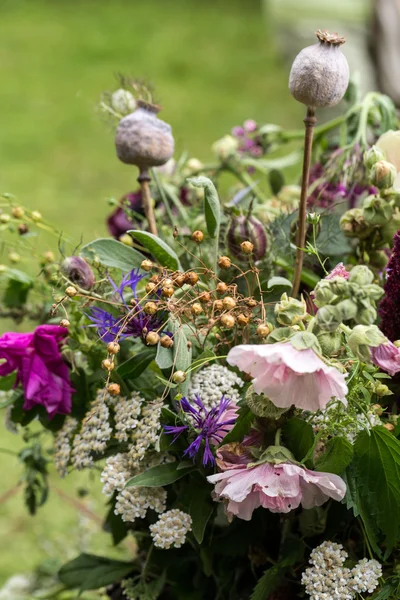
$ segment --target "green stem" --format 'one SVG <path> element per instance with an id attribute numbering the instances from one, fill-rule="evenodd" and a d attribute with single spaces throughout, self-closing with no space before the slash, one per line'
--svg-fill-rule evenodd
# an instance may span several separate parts
<path id="1" fill-rule="evenodd" d="M 281 444 L 281 428 L 280 428 L 276 431 L 275 438 L 275 446 L 280 446 Z"/>
<path id="2" fill-rule="evenodd" d="M 303 268 L 301 275 L 301 279 L 304 284 L 313 289 L 317 284 L 320 280 L 320 277 L 315 274 L 309 270 Z M 280 257 L 276 257 L 274 262 L 278 266 L 284 269 L 290 277 L 293 273 L 293 267 L 285 259 Z"/>
<path id="3" fill-rule="evenodd" d="M 167 198 L 164 190 L 160 182 L 156 169 L 151 169 L 153 179 L 156 184 L 156 186 L 161 197 L 171 224 L 174 225 L 176 221 L 176 219 L 173 215 Z"/>

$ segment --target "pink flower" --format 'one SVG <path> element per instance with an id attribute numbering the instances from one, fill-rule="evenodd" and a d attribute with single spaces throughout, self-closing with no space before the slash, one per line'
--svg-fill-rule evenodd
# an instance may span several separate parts
<path id="1" fill-rule="evenodd" d="M 346 491 L 346 484 L 339 476 L 332 474 L 312 471 L 288 462 L 275 465 L 268 462 L 251 467 L 238 461 L 229 465 L 230 454 L 224 457 L 224 446 L 217 453 L 219 466 L 225 468 L 224 472 L 207 477 L 209 482 L 215 484 L 214 493 L 215 498 L 227 500 L 227 512 L 244 520 L 250 520 L 254 510 L 261 506 L 268 509 L 272 512 L 287 513 L 301 505 L 307 510 L 315 506 L 320 506 L 330 498 L 339 501 L 344 498 Z"/>
<path id="2" fill-rule="evenodd" d="M 348 390 L 345 380 L 345 376 L 335 368 L 329 366 L 310 348 L 298 350 L 289 342 L 278 342 L 273 344 L 249 345 L 240 345 L 231 349 L 227 358 L 228 363 L 251 375 L 255 392 L 265 394 L 277 407 L 288 408 L 294 405 L 300 408 L 314 412 L 320 409 L 324 409 L 333 396 L 347 405 L 346 396 Z"/>
<path id="3" fill-rule="evenodd" d="M 331 279 L 338 276 L 343 278 L 347 280 L 348 279 L 350 274 L 346 269 L 343 264 L 344 263 L 338 263 L 335 267 L 325 278 L 326 279 Z"/>
<path id="4" fill-rule="evenodd" d="M 68 414 L 71 410 L 71 397 L 73 390 L 70 384 L 69 370 L 61 355 L 59 347 L 68 333 L 65 328 L 52 325 L 39 325 L 33 333 L 7 333 L 0 337 L 0 359 L 5 359 L 4 363 L 0 364 L 0 376 L 8 375 L 17 369 L 16 385 L 21 382 L 25 397 L 24 410 L 29 410 L 38 404 L 43 405 L 46 409 L 50 418 L 57 414 Z"/>
<path id="5" fill-rule="evenodd" d="M 372 360 L 374 364 L 393 376 L 400 371 L 400 348 L 396 347 L 392 342 L 388 341 L 387 343 L 378 345 L 377 347 L 371 347 Z"/>

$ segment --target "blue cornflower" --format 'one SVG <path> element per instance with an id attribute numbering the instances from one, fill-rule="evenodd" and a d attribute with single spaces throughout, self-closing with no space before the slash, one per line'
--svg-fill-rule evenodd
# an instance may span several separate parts
<path id="1" fill-rule="evenodd" d="M 88 318 L 93 322 L 89 327 L 96 327 L 99 335 L 104 342 L 108 343 L 114 341 L 121 327 L 121 319 L 102 309 L 97 307 L 90 308 L 90 314 L 87 314 Z"/>
<path id="2" fill-rule="evenodd" d="M 122 302 L 126 305 L 123 294 L 124 294 L 125 288 L 130 287 L 133 294 L 137 300 L 136 288 L 138 284 L 143 278 L 147 276 L 146 274 L 140 274 L 138 269 L 133 269 L 131 272 L 123 276 L 122 280 L 119 286 L 117 286 L 110 276 L 108 278 L 114 290 L 121 298 Z"/>
<path id="3" fill-rule="evenodd" d="M 173 442 L 185 431 L 193 430 L 197 434 L 195 438 L 185 451 L 184 454 L 193 459 L 203 447 L 203 465 L 214 464 L 215 459 L 210 447 L 210 444 L 215 446 L 220 444 L 225 436 L 233 427 L 236 421 L 237 415 L 237 406 L 228 398 L 222 397 L 217 407 L 207 410 L 201 400 L 200 396 L 196 394 L 191 403 L 184 397 L 178 403 L 186 417 L 191 421 L 189 425 L 175 426 L 164 426 L 165 433 L 174 435 Z"/>

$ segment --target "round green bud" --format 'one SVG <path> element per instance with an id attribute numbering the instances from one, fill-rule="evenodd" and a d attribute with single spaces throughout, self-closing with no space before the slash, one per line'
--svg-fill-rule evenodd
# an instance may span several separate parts
<path id="1" fill-rule="evenodd" d="M 335 332 L 339 326 L 342 322 L 341 313 L 336 306 L 330 305 L 326 305 L 319 309 L 316 316 L 316 321 L 321 330 L 328 332 Z"/>
<path id="2" fill-rule="evenodd" d="M 355 237 L 358 238 L 363 239 L 369 236 L 372 230 L 371 224 L 367 223 L 363 214 L 363 210 L 360 208 L 355 208 L 349 210 L 344 213 L 340 220 L 340 226 L 343 232 L 346 236 L 351 238 Z"/>
<path id="3" fill-rule="evenodd" d="M 338 298 L 336 294 L 333 290 L 333 286 L 332 284 L 333 280 L 329 280 L 323 279 L 317 285 L 314 290 L 314 296 L 313 300 L 316 306 L 319 308 L 326 305 L 334 303 Z"/>
<path id="4" fill-rule="evenodd" d="M 317 334 L 317 338 L 321 348 L 323 354 L 328 357 L 338 354 L 339 351 L 342 345 L 342 332 L 338 330 L 332 333 L 326 332 L 321 332 Z"/>
<path id="5" fill-rule="evenodd" d="M 336 307 L 339 311 L 341 316 L 342 321 L 348 321 L 356 318 L 358 310 L 358 306 L 353 300 L 349 299 L 345 299 L 337 304 Z"/>
<path id="6" fill-rule="evenodd" d="M 370 176 L 370 180 L 372 184 L 380 189 L 386 189 L 392 187 L 397 173 L 396 167 L 391 163 L 384 160 L 380 160 L 371 167 Z"/>
<path id="7" fill-rule="evenodd" d="M 363 159 L 364 165 L 367 169 L 369 169 L 375 164 L 380 161 L 385 159 L 385 153 L 376 146 L 374 144 L 369 150 L 365 151 Z"/>
<path id="8" fill-rule="evenodd" d="M 363 207 L 363 215 L 366 221 L 371 225 L 383 225 L 391 218 L 393 211 L 392 205 L 386 200 L 378 196 L 374 195 L 370 195 L 364 200 Z"/>
<path id="9" fill-rule="evenodd" d="M 294 298 L 288 297 L 286 293 L 281 295 L 281 300 L 275 306 L 275 313 L 277 321 L 282 325 L 291 326 L 295 325 L 304 320 L 307 316 L 307 308 L 304 299 L 298 300 Z"/>
<path id="10" fill-rule="evenodd" d="M 387 339 L 375 324 L 367 326 L 363 325 L 356 325 L 348 337 L 348 343 L 350 348 L 356 357 L 357 357 L 362 361 L 367 363 L 371 361 L 371 347 L 376 347 L 382 344 L 387 343 Z"/>
<path id="11" fill-rule="evenodd" d="M 361 309 L 357 314 L 357 316 L 355 320 L 358 324 L 367 325 L 373 324 L 376 320 L 377 316 L 377 312 L 375 308 L 371 306 L 366 306 Z"/>
<path id="12" fill-rule="evenodd" d="M 355 284 L 361 286 L 367 285 L 372 283 L 374 278 L 374 274 L 367 266 L 363 265 L 357 265 L 351 269 L 348 281 L 352 284 Z"/>

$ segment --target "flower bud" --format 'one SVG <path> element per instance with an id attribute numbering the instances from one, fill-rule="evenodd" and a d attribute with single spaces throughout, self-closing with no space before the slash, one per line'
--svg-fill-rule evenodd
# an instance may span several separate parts
<path id="1" fill-rule="evenodd" d="M 118 354 L 120 350 L 120 346 L 117 342 L 113 341 L 114 342 L 109 342 L 107 348 L 109 354 L 114 355 Z"/>
<path id="2" fill-rule="evenodd" d="M 393 237 L 397 232 L 400 228 L 400 212 L 396 211 L 392 215 L 391 219 L 387 221 L 385 225 L 380 229 L 380 233 L 382 237 L 383 242 L 392 245 L 393 241 Z"/>
<path id="3" fill-rule="evenodd" d="M 326 331 L 318 333 L 316 337 L 319 343 L 323 354 L 328 357 L 338 354 L 339 351 L 342 345 L 342 334 L 340 330 L 331 333 Z"/>
<path id="4" fill-rule="evenodd" d="M 28 225 L 25 223 L 20 223 L 18 226 L 18 231 L 19 235 L 25 235 L 29 230 Z"/>
<path id="5" fill-rule="evenodd" d="M 184 371 L 178 370 L 172 375 L 172 379 L 174 383 L 183 383 L 186 379 L 186 374 Z"/>
<path id="6" fill-rule="evenodd" d="M 317 338 L 314 334 L 307 331 L 301 331 L 290 338 L 290 342 L 295 349 L 299 350 L 303 350 L 311 348 L 318 353 L 321 353 L 321 349 Z"/>
<path id="7" fill-rule="evenodd" d="M 357 265 L 351 269 L 348 281 L 353 284 L 360 286 L 371 284 L 374 278 L 374 274 L 367 266 L 363 265 Z"/>
<path id="8" fill-rule="evenodd" d="M 379 148 L 374 144 L 370 149 L 364 152 L 363 162 L 365 167 L 369 169 L 378 162 L 379 162 L 385 159 L 385 153 Z"/>
<path id="9" fill-rule="evenodd" d="M 375 302 L 380 300 L 381 299 L 385 292 L 383 288 L 376 284 L 367 284 L 369 285 L 363 286 L 363 290 L 365 293 L 368 299 L 373 301 Z"/>
<path id="10" fill-rule="evenodd" d="M 120 385 L 116 383 L 111 383 L 107 388 L 108 393 L 112 396 L 118 396 L 120 393 Z"/>
<path id="11" fill-rule="evenodd" d="M 78 293 L 78 292 L 75 287 L 71 286 L 68 286 L 65 290 L 65 294 L 69 297 L 71 298 L 77 295 Z"/>
<path id="12" fill-rule="evenodd" d="M 191 237 L 193 241 L 197 243 L 201 243 L 204 239 L 204 234 L 202 231 L 198 230 L 197 230 L 193 232 Z"/>
<path id="13" fill-rule="evenodd" d="M 132 247 L 134 245 L 132 237 L 127 233 L 120 235 L 119 238 L 118 238 L 120 242 L 127 246 Z"/>
<path id="14" fill-rule="evenodd" d="M 9 222 L 11 218 L 9 214 L 5 213 L 1 213 L 0 216 L 0 223 L 2 223 L 4 224 Z"/>
<path id="15" fill-rule="evenodd" d="M 108 371 L 112 371 L 114 369 L 115 365 L 113 361 L 109 359 L 104 359 L 102 362 L 102 368 Z"/>
<path id="16" fill-rule="evenodd" d="M 137 165 L 141 170 L 146 170 L 151 167 L 163 165 L 173 156 L 174 148 L 174 141 L 170 125 L 161 120 L 156 117 L 159 108 L 153 105 L 138 100 L 138 108 L 132 113 L 122 118 L 117 129 L 115 142 L 118 157 L 123 163 Z"/>
<path id="17" fill-rule="evenodd" d="M 348 337 L 348 344 L 354 355 L 362 361 L 366 363 L 371 362 L 371 348 L 387 343 L 387 339 L 375 324 L 367 326 L 363 325 L 356 325 Z"/>
<path id="18" fill-rule="evenodd" d="M 221 256 L 218 260 L 218 266 L 222 269 L 229 269 L 231 266 L 231 260 L 229 257 L 225 256 Z"/>
<path id="19" fill-rule="evenodd" d="M 228 314 L 223 314 L 221 317 L 220 321 L 223 327 L 228 328 L 226 329 L 231 329 L 234 327 L 235 323 L 235 319 L 232 315 Z"/>
<path id="20" fill-rule="evenodd" d="M 352 300 L 348 298 L 336 304 L 336 307 L 339 312 L 341 316 L 341 321 L 348 321 L 356 318 L 358 310 L 357 304 Z"/>
<path id="21" fill-rule="evenodd" d="M 143 260 L 140 266 L 142 270 L 149 272 L 153 268 L 153 264 L 151 260 L 146 259 L 144 260 Z"/>
<path id="22" fill-rule="evenodd" d="M 366 221 L 371 225 L 383 225 L 391 218 L 393 211 L 391 204 L 386 200 L 378 196 L 374 195 L 370 195 L 364 200 L 363 205 L 363 214 Z"/>
<path id="23" fill-rule="evenodd" d="M 312 212 L 311 213 L 307 213 L 307 222 L 312 225 L 318 225 L 320 221 L 321 217 L 322 216 L 318 213 Z"/>
<path id="24" fill-rule="evenodd" d="M 111 99 L 111 105 L 112 109 L 121 115 L 127 115 L 133 112 L 137 108 L 137 104 L 135 99 L 132 93 L 127 90 L 121 88 L 117 90 L 112 94 Z"/>
<path id="25" fill-rule="evenodd" d="M 15 207 L 13 207 L 11 211 L 11 215 L 16 219 L 21 219 L 24 215 L 25 213 L 23 208 L 19 206 Z"/>
<path id="26" fill-rule="evenodd" d="M 355 319 L 358 324 L 364 325 L 368 325 L 373 324 L 376 320 L 377 316 L 377 312 L 375 308 L 371 306 L 365 306 L 360 309 L 357 314 L 356 319 Z"/>
<path id="27" fill-rule="evenodd" d="M 21 257 L 17 252 L 13 251 L 11 251 L 8 256 L 10 262 L 15 264 L 21 261 Z"/>
<path id="28" fill-rule="evenodd" d="M 224 137 L 218 140 L 213 144 L 212 149 L 219 159 L 223 161 L 228 159 L 235 155 L 239 145 L 239 143 L 237 139 L 230 135 L 225 135 Z"/>
<path id="29" fill-rule="evenodd" d="M 330 280 L 324 279 L 319 281 L 314 290 L 313 297 L 313 301 L 318 308 L 332 303 L 337 300 L 337 296 L 334 292 L 332 288 L 332 281 Z"/>
<path id="30" fill-rule="evenodd" d="M 372 184 L 380 189 L 386 189 L 392 187 L 397 174 L 396 168 L 393 164 L 388 162 L 384 160 L 381 160 L 373 165 L 370 171 L 370 181 Z"/>
<path id="31" fill-rule="evenodd" d="M 186 165 L 187 171 L 188 169 L 191 173 L 195 173 L 202 170 L 204 165 L 203 164 L 199 159 L 193 157 L 187 161 Z"/>
<path id="32" fill-rule="evenodd" d="M 62 319 L 59 324 L 61 327 L 68 328 L 70 327 L 70 321 L 67 319 Z"/>
<path id="33" fill-rule="evenodd" d="M 335 332 L 341 323 L 342 321 L 340 312 L 336 306 L 332 305 L 325 305 L 319 309 L 316 315 L 316 321 L 320 328 L 324 331 L 331 332 Z"/>
<path id="34" fill-rule="evenodd" d="M 146 344 L 151 346 L 156 345 L 157 345 L 160 340 L 160 337 L 158 333 L 154 331 L 150 331 L 146 336 L 145 338 Z"/>
<path id="35" fill-rule="evenodd" d="M 284 293 L 281 297 L 280 301 L 275 306 L 275 314 L 278 322 L 283 325 L 295 325 L 304 320 L 307 316 L 307 307 L 303 297 L 299 300 L 289 297 Z"/>
<path id="36" fill-rule="evenodd" d="M 340 226 L 345 235 L 350 238 L 355 237 L 363 239 L 369 236 L 372 230 L 371 226 L 365 219 L 362 208 L 355 208 L 349 210 L 344 213 L 340 220 Z"/>
<path id="37" fill-rule="evenodd" d="M 380 383 L 376 383 L 374 391 L 379 397 L 383 397 L 388 395 L 392 395 L 393 393 L 386 384 Z M 383 410 L 381 406 L 379 405 L 372 405 L 376 407 L 378 407 L 379 406 L 382 412 L 379 414 L 382 414 Z M 375 411 L 378 415 L 377 409 L 376 408 Z"/>
<path id="38" fill-rule="evenodd" d="M 252 254 L 256 261 L 260 260 L 265 256 L 269 242 L 264 225 L 256 218 L 252 216 L 248 217 L 242 215 L 232 217 L 227 234 L 227 243 L 230 253 L 237 258 L 243 260 L 243 254 Z M 249 243 L 253 245 L 252 251 L 247 252 L 250 248 Z M 246 243 L 244 251 L 242 245 L 243 243 Z"/>
<path id="39" fill-rule="evenodd" d="M 40 212 L 36 211 L 32 211 L 31 216 L 31 217 L 34 222 L 38 222 L 42 220 L 42 216 Z"/>
<path id="40" fill-rule="evenodd" d="M 290 72 L 289 83 L 289 88 L 295 99 L 309 107 L 328 107 L 337 105 L 343 97 L 347 89 L 349 81 L 349 67 L 346 59 L 340 49 L 340 45 L 344 43 L 345 39 L 335 34 L 331 34 L 318 30 L 316 34 L 319 42 L 302 50 L 295 59 Z"/>
<path id="41" fill-rule="evenodd" d="M 72 282 L 85 290 L 89 290 L 95 285 L 95 277 L 91 268 L 83 258 L 78 256 L 73 256 L 65 259 L 61 266 L 62 273 Z"/>
<path id="42" fill-rule="evenodd" d="M 286 408 L 279 408 L 274 405 L 268 397 L 263 394 L 256 394 L 252 385 L 251 384 L 246 393 L 245 401 L 252 413 L 259 417 L 267 418 L 275 420 L 279 419 L 288 409 Z"/>
<path id="43" fill-rule="evenodd" d="M 271 329 L 270 328 L 267 324 L 261 324 L 257 327 L 256 332 L 256 333 L 260 338 L 264 338 L 267 337 L 270 333 Z"/>

